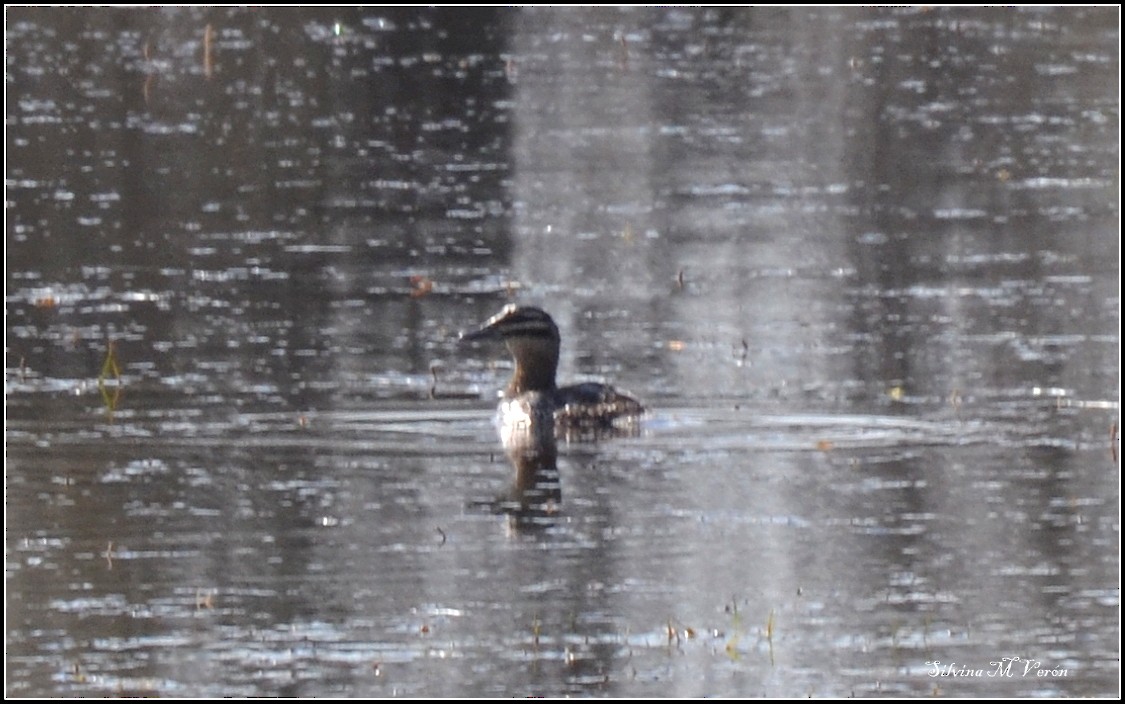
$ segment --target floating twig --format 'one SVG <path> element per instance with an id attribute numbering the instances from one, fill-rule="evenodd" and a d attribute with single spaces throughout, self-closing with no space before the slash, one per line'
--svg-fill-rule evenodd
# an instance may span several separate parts
<path id="1" fill-rule="evenodd" d="M 1111 425 L 1110 434 L 1110 448 L 1112 460 L 1116 465 L 1117 462 L 1117 452 L 1116 447 L 1119 439 L 1118 434 L 1117 422 L 1113 421 Z"/>
<path id="2" fill-rule="evenodd" d="M 211 79 L 213 72 L 213 41 L 214 31 L 211 24 L 207 24 L 204 31 L 203 48 L 203 64 L 204 74 L 207 79 Z"/>

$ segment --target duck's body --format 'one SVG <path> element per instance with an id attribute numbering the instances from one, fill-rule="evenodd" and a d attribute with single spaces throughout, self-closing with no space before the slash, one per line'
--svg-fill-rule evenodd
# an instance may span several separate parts
<path id="1" fill-rule="evenodd" d="M 503 426 L 508 427 L 524 423 L 536 428 L 551 425 L 562 430 L 609 429 L 620 423 L 634 421 L 644 412 L 643 406 L 635 399 L 607 385 L 594 382 L 558 387 L 556 381 L 560 344 L 559 331 L 551 317 L 539 308 L 509 305 L 476 330 L 462 335 L 465 340 L 502 339 L 513 356 L 515 367 L 512 378 L 502 394 L 500 408 Z"/>

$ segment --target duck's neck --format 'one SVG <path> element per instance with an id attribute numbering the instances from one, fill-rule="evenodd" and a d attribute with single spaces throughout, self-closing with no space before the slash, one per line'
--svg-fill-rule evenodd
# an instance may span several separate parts
<path id="1" fill-rule="evenodd" d="M 515 370 L 506 391 L 506 396 L 511 397 L 530 391 L 553 391 L 557 388 L 555 380 L 559 355 L 559 343 L 557 339 L 515 339 L 507 341 L 507 345 L 515 361 Z"/>

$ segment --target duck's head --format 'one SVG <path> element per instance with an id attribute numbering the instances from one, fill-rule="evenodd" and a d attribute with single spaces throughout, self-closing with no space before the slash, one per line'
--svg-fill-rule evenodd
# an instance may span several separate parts
<path id="1" fill-rule="evenodd" d="M 551 316 L 541 309 L 534 307 L 509 304 L 475 330 L 461 333 L 461 341 L 502 340 L 512 355 L 515 362 L 515 371 L 507 390 L 507 395 L 514 395 L 529 391 L 546 391 L 555 389 L 555 376 L 559 357 L 560 337 L 558 329 Z"/>

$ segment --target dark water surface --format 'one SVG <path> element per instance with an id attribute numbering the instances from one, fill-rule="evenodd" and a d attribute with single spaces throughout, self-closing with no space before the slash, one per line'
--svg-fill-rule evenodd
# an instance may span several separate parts
<path id="1" fill-rule="evenodd" d="M 1119 69 L 1118 9 L 843 10 L 839 9 L 210 10 L 17 8 L 6 11 L 6 688 L 8 695 L 319 696 L 1115 695 L 1119 694 Z M 559 511 L 528 525 L 484 509 L 513 479 L 492 422 L 494 393 L 511 367 L 499 349 L 458 347 L 455 335 L 512 300 L 548 307 L 562 330 L 565 379 L 612 379 L 651 407 L 639 436 L 559 444 Z"/>

